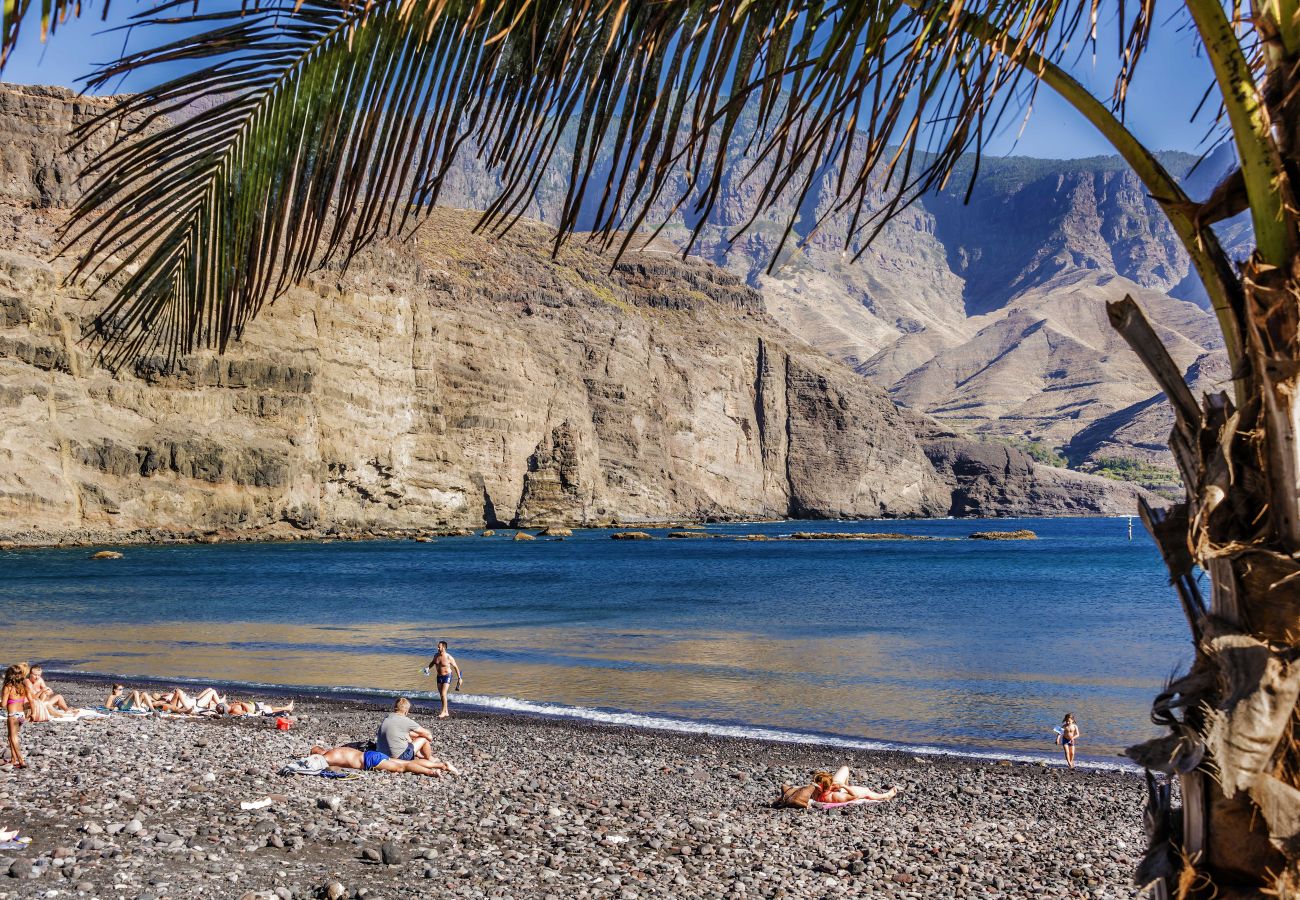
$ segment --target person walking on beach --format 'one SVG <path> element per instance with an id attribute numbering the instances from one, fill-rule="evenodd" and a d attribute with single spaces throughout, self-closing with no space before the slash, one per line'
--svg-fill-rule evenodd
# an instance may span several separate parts
<path id="1" fill-rule="evenodd" d="M 439 696 L 441 701 L 441 709 L 437 717 L 440 719 L 449 717 L 448 696 L 454 670 L 456 677 L 456 690 L 459 691 L 463 682 L 463 676 L 455 659 L 448 651 L 448 643 L 444 640 L 438 643 L 438 651 L 423 671 L 426 676 L 430 674 L 431 669 L 436 671 Z"/>
<path id="2" fill-rule="evenodd" d="M 1080 733 L 1072 713 L 1066 713 L 1060 726 L 1056 729 L 1057 735 L 1056 742 L 1063 747 L 1064 755 L 1069 768 L 1075 768 L 1075 745 Z"/>
<path id="3" fill-rule="evenodd" d="M 15 769 L 25 768 L 26 764 L 22 756 L 19 741 L 19 730 L 25 715 L 30 715 L 33 708 L 33 702 L 30 696 L 27 681 L 29 673 L 27 666 L 23 664 L 14 664 L 7 668 L 4 675 L 3 686 L 0 690 L 0 702 L 3 706 L 6 719 L 10 752 L 10 761 Z"/>

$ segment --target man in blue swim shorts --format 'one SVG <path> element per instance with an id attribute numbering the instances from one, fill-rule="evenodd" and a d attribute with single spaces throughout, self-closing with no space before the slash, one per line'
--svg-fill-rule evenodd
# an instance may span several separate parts
<path id="1" fill-rule="evenodd" d="M 423 671 L 426 676 L 434 669 L 437 673 L 438 690 L 441 702 L 441 709 L 438 715 L 440 719 L 449 717 L 448 700 L 448 692 L 451 684 L 453 670 L 456 677 L 456 690 L 459 691 L 463 682 L 463 676 L 455 659 L 448 651 L 448 643 L 444 640 L 439 642 L 437 652 L 429 664 Z"/>
<path id="2" fill-rule="evenodd" d="M 407 773 L 439 777 L 444 772 L 456 775 L 461 774 L 454 766 L 436 758 L 403 760 L 394 759 L 383 753 L 376 751 L 364 751 L 356 747 L 344 745 L 336 748 L 311 747 L 310 753 L 322 755 L 329 766 L 334 767 L 361 770 L 375 770 L 386 772 Z"/>

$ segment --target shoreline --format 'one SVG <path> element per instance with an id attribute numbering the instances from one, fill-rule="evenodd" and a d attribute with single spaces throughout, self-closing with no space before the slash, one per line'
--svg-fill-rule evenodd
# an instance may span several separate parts
<path id="1" fill-rule="evenodd" d="M 324 895 L 332 881 L 348 896 L 451 896 L 581 897 L 730 896 L 997 896 L 1136 896 L 1129 882 L 1141 841 L 1142 780 L 1134 774 L 790 744 L 470 711 L 436 722 L 423 701 L 411 713 L 435 736 L 435 749 L 465 772 L 459 779 L 368 773 L 349 781 L 275 775 L 277 768 L 317 741 L 333 743 L 372 735 L 382 711 L 373 701 L 300 699 L 292 731 L 278 732 L 269 720 L 114 717 L 22 728 L 28 770 L 0 769 L 0 815 L 34 839 L 26 852 L 0 851 L 0 896 L 41 896 L 56 886 L 74 894 L 152 897 L 244 896 L 294 898 Z M 830 812 L 770 809 L 779 783 L 806 780 L 811 769 L 850 764 L 859 784 L 900 786 L 899 798 L 889 803 Z M 76 705 L 102 701 L 102 680 L 51 675 L 50 682 Z M 271 797 L 265 809 L 242 811 L 239 803 Z"/>
<path id="2" fill-rule="evenodd" d="M 750 741 L 775 747 L 801 747 L 833 753 L 865 753 L 962 760 L 971 762 L 1036 766 L 1040 768 L 1068 768 L 1059 752 L 1027 750 L 993 746 L 969 746 L 891 741 L 887 739 L 791 729 L 733 721 L 694 719 L 608 708 L 583 707 L 547 701 L 531 701 L 513 697 L 462 695 L 451 693 L 452 706 L 464 715 L 521 722 L 551 722 L 674 736 L 692 736 L 725 741 Z M 180 687 L 191 693 L 210 687 L 237 695 L 253 694 L 285 699 L 304 699 L 314 703 L 354 703 L 381 708 L 399 696 L 408 697 L 417 709 L 428 709 L 436 704 L 436 690 L 418 691 L 345 686 L 335 687 L 238 682 L 199 678 L 173 678 L 64 670 L 46 665 L 45 673 L 63 684 L 72 684 L 81 688 L 106 691 L 114 681 L 154 689 Z M 1079 754 L 1076 759 L 1079 769 L 1141 776 L 1141 768 L 1122 755 Z"/>
<path id="3" fill-rule="evenodd" d="M 994 522 L 1029 519 L 1115 519 L 1133 516 L 1082 513 L 1075 515 L 1048 515 L 909 517 L 903 516 L 811 519 L 757 517 L 708 517 L 700 519 L 602 521 L 595 523 L 563 523 L 512 525 L 433 525 L 421 528 L 356 528 L 300 529 L 283 522 L 247 530 L 219 529 L 209 531 L 156 529 L 137 529 L 122 531 L 110 529 L 76 528 L 54 533 L 43 529 L 20 529 L 0 535 L 0 552 L 36 549 L 112 548 L 123 547 L 315 542 L 319 543 L 416 540 L 479 536 L 486 530 L 504 538 L 506 532 L 526 532 L 534 535 L 549 528 L 578 530 L 699 529 L 714 526 L 756 525 L 803 522 L 838 522 L 842 523 L 947 521 Z"/>

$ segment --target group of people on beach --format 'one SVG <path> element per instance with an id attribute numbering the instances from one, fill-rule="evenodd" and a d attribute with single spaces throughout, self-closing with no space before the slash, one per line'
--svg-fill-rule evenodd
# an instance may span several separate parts
<path id="1" fill-rule="evenodd" d="M 42 666 L 17 663 L 6 667 L 0 696 L 5 716 L 9 749 L 9 764 L 18 769 L 26 767 L 19 740 L 21 726 L 25 723 L 54 722 L 113 712 L 124 713 L 219 717 L 224 716 L 240 717 L 292 713 L 294 702 L 276 706 L 262 701 L 229 699 L 214 688 L 207 688 L 192 696 L 179 687 L 167 691 L 151 692 L 136 689 L 128 690 L 121 683 L 114 683 L 100 710 L 88 710 L 70 706 L 62 695 L 54 691 L 44 680 Z"/>
<path id="2" fill-rule="evenodd" d="M 381 722 L 374 740 L 364 744 L 347 744 L 332 748 L 313 746 L 310 753 L 322 757 L 330 767 L 438 776 L 443 773 L 460 774 L 455 767 L 433 755 L 433 734 L 409 717 L 411 705 L 409 699 L 400 696 L 395 702 L 393 711 Z M 441 707 L 437 715 L 440 720 L 450 716 L 448 695 L 454 676 L 458 692 L 463 684 L 463 674 L 446 641 L 442 639 L 435 654 L 421 673 L 426 676 L 436 673 L 438 691 Z"/>
<path id="3" fill-rule="evenodd" d="M 129 693 L 121 683 L 114 683 L 103 705 L 105 709 L 118 712 L 141 713 L 167 713 L 175 715 L 197 715 L 238 717 L 279 715 L 293 712 L 294 701 L 276 707 L 268 702 L 250 700 L 231 700 L 221 694 L 214 688 L 209 687 L 192 696 L 180 688 L 161 692 L 149 692 L 133 689 Z"/>
<path id="4" fill-rule="evenodd" d="M 5 715 L 9 749 L 9 764 L 16 768 L 26 768 L 19 740 L 21 725 L 26 722 L 48 722 L 106 713 L 214 717 L 281 716 L 294 711 L 294 701 L 280 705 L 249 699 L 232 699 L 211 686 L 191 695 L 179 687 L 163 691 L 148 691 L 114 683 L 98 712 L 72 707 L 44 681 L 42 666 L 19 663 L 6 667 L 0 699 Z M 410 700 L 399 697 L 392 712 L 382 721 L 373 742 L 329 748 L 313 747 L 310 753 L 322 756 L 331 767 L 435 775 L 445 773 L 458 774 L 454 766 L 434 756 L 432 748 L 433 735 L 409 717 Z M 441 707 L 437 718 L 449 717 L 448 694 L 454 680 L 458 691 L 465 678 L 446 641 L 439 641 L 437 652 L 422 672 L 427 676 L 436 672 Z"/>

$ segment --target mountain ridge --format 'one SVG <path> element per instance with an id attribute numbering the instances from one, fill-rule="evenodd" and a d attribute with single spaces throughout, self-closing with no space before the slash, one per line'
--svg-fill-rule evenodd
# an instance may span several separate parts
<path id="1" fill-rule="evenodd" d="M 59 90 L 0 87 L 0 491 L 1 538 L 26 543 L 418 534 L 430 528 L 789 516 L 846 517 L 1119 513 L 1132 511 L 1138 493 L 1126 486 L 1039 466 L 1019 450 L 980 445 L 890 401 L 881 389 L 782 330 L 741 277 L 703 261 L 652 250 L 613 260 L 576 242 L 554 257 L 551 229 L 527 221 L 501 238 L 471 232 L 474 213 L 435 209 L 408 241 L 380 241 L 347 268 L 325 267 L 269 305 L 228 352 L 141 359 L 118 372 L 101 368 L 77 337 L 94 309 L 83 288 L 66 283 L 71 260 L 50 257 L 53 237 L 77 195 L 76 175 L 108 138 L 72 149 L 67 130 L 108 103 Z"/>

